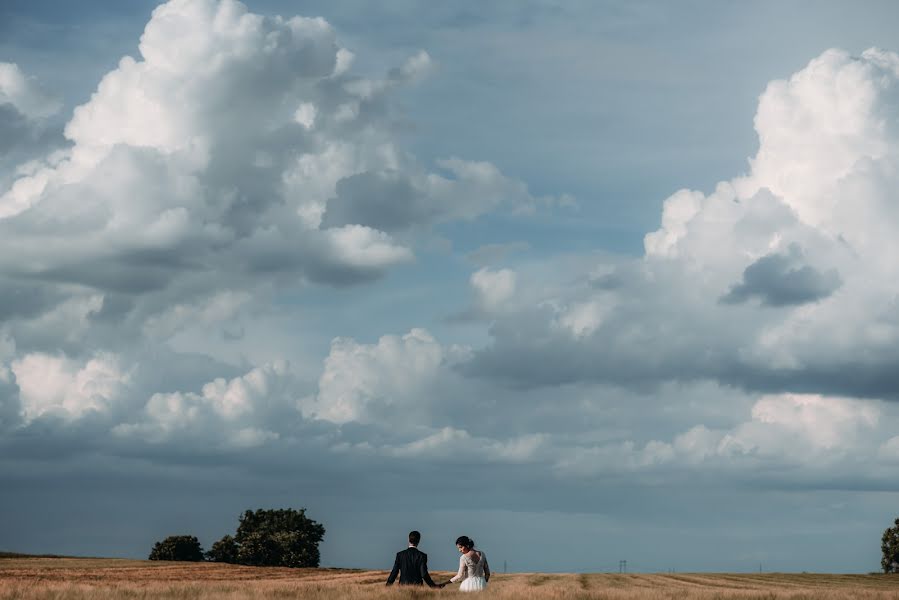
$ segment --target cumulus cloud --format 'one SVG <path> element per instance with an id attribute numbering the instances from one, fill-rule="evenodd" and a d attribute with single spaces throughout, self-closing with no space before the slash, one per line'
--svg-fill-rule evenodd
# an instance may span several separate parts
<path id="1" fill-rule="evenodd" d="M 10 369 L 14 375 L 19 391 L 22 415 L 26 423 L 44 416 L 55 416 L 67 420 L 75 420 L 89 413 L 105 414 L 113 410 L 115 403 L 123 401 L 123 394 L 129 381 L 129 373 L 123 370 L 114 356 L 102 355 L 93 358 L 82 365 L 63 357 L 34 353 L 12 361 Z"/>
<path id="2" fill-rule="evenodd" d="M 295 403 L 293 395 L 295 382 L 286 363 L 280 362 L 255 368 L 243 375 L 229 380 L 218 378 L 203 385 L 200 393 L 188 392 L 154 393 L 134 418 L 114 426 L 111 433 L 123 439 L 137 439 L 156 444 L 177 440 L 190 440 L 191 444 L 214 448 L 251 448 L 280 438 L 279 430 L 289 431 L 291 426 L 290 414 Z M 284 422 L 285 412 L 289 422 Z"/>
<path id="3" fill-rule="evenodd" d="M 829 450 L 839 448 L 851 448 L 859 434 L 871 429 L 877 424 L 880 412 L 875 405 L 865 401 L 816 395 L 783 394 L 774 396 L 764 396 L 754 406 L 752 412 L 753 422 L 773 429 L 777 429 L 783 442 L 793 448 L 797 439 L 811 447 Z M 751 440 L 755 432 L 747 431 L 736 434 L 737 439 L 743 435 Z M 743 442 L 741 446 L 763 445 Z"/>
<path id="4" fill-rule="evenodd" d="M 355 440 L 352 428 L 338 436 L 331 450 L 342 455 L 364 454 L 385 458 L 455 462 L 469 460 L 540 465 L 551 468 L 558 478 L 575 481 L 586 476 L 623 475 L 656 480 L 709 471 L 731 479 L 765 479 L 782 484 L 777 469 L 806 469 L 805 484 L 825 485 L 835 477 L 849 477 L 860 460 L 875 466 L 892 460 L 892 434 L 898 416 L 894 407 L 876 401 L 815 394 L 770 394 L 751 396 L 738 402 L 723 388 L 704 389 L 692 384 L 681 390 L 624 397 L 609 387 L 586 387 L 580 400 L 574 389 L 557 388 L 550 403 L 546 391 L 505 390 L 460 379 L 457 368 L 468 350 L 444 346 L 424 330 L 413 330 L 402 336 L 384 336 L 372 345 L 349 339 L 335 339 L 318 383 L 317 393 L 299 400 L 304 417 L 326 421 L 341 427 L 365 425 L 363 440 Z M 488 413 L 484 404 L 486 394 L 494 397 Z M 639 429 L 629 432 L 628 419 Z"/>
<path id="5" fill-rule="evenodd" d="M 137 56 L 125 56 L 103 77 L 89 100 L 74 110 L 64 129 L 65 146 L 5 172 L 0 195 L 0 281 L 8 292 L 0 300 L 3 334 L 11 349 L 1 358 L 3 389 L 3 423 L 29 428 L 51 421 L 59 426 L 90 420 L 99 427 L 113 426 L 117 439 L 155 443 L 223 426 L 250 447 L 290 436 L 278 424 L 306 417 L 329 423 L 376 422 L 385 414 L 405 411 L 440 377 L 451 377 L 443 362 L 457 362 L 468 350 L 438 345 L 425 330 L 415 329 L 403 337 L 385 336 L 373 348 L 342 337 L 334 341 L 314 395 L 277 359 L 258 368 L 239 354 L 240 367 L 216 361 L 215 334 L 243 336 L 242 319 L 267 309 L 276 288 L 296 289 L 308 281 L 340 286 L 373 281 L 394 266 L 415 260 L 408 231 L 454 220 L 471 220 L 497 210 L 526 214 L 558 200 L 533 196 L 523 182 L 504 176 L 493 164 L 454 158 L 438 161 L 434 173 L 397 145 L 393 131 L 393 94 L 431 72 L 433 59 L 423 50 L 378 78 L 354 74 L 352 52 L 339 46 L 334 29 L 321 18 L 261 16 L 233 0 L 170 0 L 155 9 L 141 36 Z M 42 123 L 58 111 L 60 105 L 13 64 L 0 67 L 0 104 L 24 124 Z M 501 271 L 486 301 L 499 302 L 506 273 Z M 419 409 L 424 424 L 435 403 L 423 402 Z M 191 351 L 174 351 L 179 342 Z"/>
<path id="6" fill-rule="evenodd" d="M 141 37 L 136 57 L 126 56 L 102 78 L 90 99 L 75 109 L 64 130 L 67 146 L 16 167 L 0 178 L 0 283 L 13 292 L 0 298 L 0 314 L 23 351 L 90 355 L 96 351 L 123 352 L 148 339 L 162 344 L 190 324 L 225 325 L 238 314 L 266 307 L 274 289 L 293 289 L 311 283 L 342 287 L 373 282 L 395 267 L 415 261 L 414 238 L 407 231 L 457 219 L 474 219 L 493 211 L 527 212 L 547 200 L 530 195 L 525 184 L 503 175 L 492 164 L 454 158 L 437 162 L 438 172 L 431 172 L 396 143 L 394 95 L 431 72 L 433 61 L 423 50 L 378 78 L 353 73 L 353 53 L 338 44 L 335 30 L 323 19 L 256 15 L 235 0 L 172 0 L 156 7 Z M 44 119 L 58 106 L 14 65 L 0 69 L 1 103 L 29 122 Z"/>
<path id="7" fill-rule="evenodd" d="M 333 341 L 319 381 L 317 394 L 303 399 L 300 404 L 304 415 L 337 423 L 383 421 L 393 415 L 401 415 L 407 420 L 419 418 L 430 411 L 431 403 L 429 397 L 447 353 L 441 345 L 425 330 L 415 328 L 403 336 L 385 335 L 374 345 L 360 344 L 353 339 L 339 338 Z"/>
<path id="8" fill-rule="evenodd" d="M 240 276 L 262 270 L 287 270 L 328 282 L 333 270 L 341 281 L 378 272 L 409 253 L 381 235 L 376 252 L 365 252 L 371 243 L 362 236 L 307 228 L 297 213 L 306 199 L 281 185 L 304 155 L 318 156 L 340 141 L 363 160 L 375 153 L 357 132 L 314 134 L 296 120 L 297 111 L 316 109 L 318 121 L 328 121 L 328 95 L 338 93 L 344 83 L 336 75 L 338 49 L 332 28 L 322 19 L 263 17 L 248 12 L 239 2 L 175 1 L 157 7 L 140 40 L 140 61 L 127 56 L 103 79 L 89 102 L 76 109 L 64 132 L 73 148 L 14 184 L 0 200 L 4 241 L 18 245 L 20 259 L 3 270 L 54 281 L 62 279 L 99 288 L 140 292 L 161 288 L 190 271 L 215 270 Z M 372 144 L 390 144 L 383 136 Z"/>
<path id="9" fill-rule="evenodd" d="M 894 261 L 884 259 L 895 252 L 897 170 L 899 55 L 871 48 L 858 56 L 830 49 L 786 81 L 773 81 L 761 96 L 755 122 L 760 146 L 748 173 L 720 183 L 711 194 L 682 189 L 665 200 L 659 229 L 646 235 L 644 256 L 637 260 L 608 259 L 585 269 L 553 273 L 539 266 L 518 268 L 518 298 L 529 298 L 529 306 L 519 302 L 497 318 L 492 344 L 476 354 L 467 371 L 524 385 L 546 385 L 578 381 L 601 381 L 636 387 L 667 381 L 713 380 L 752 390 L 882 398 L 899 398 L 899 380 L 892 373 L 898 332 L 892 283 L 898 275 Z"/>
<path id="10" fill-rule="evenodd" d="M 869 474 L 876 472 L 875 466 L 889 459 L 892 438 L 884 440 L 896 418 L 894 412 L 889 415 L 888 423 L 882 423 L 883 410 L 873 401 L 815 395 L 777 394 L 761 396 L 753 405 L 747 420 L 725 429 L 712 428 L 699 424 L 668 439 L 654 439 L 641 443 L 630 440 L 588 446 L 575 451 L 559 452 L 558 467 L 571 474 L 583 475 L 613 472 L 649 473 L 663 469 L 680 473 L 699 470 L 723 477 L 747 479 L 770 478 L 771 482 L 794 469 L 802 469 L 806 477 L 805 484 L 820 486 L 836 479 L 850 477 L 860 462 L 870 464 Z"/>

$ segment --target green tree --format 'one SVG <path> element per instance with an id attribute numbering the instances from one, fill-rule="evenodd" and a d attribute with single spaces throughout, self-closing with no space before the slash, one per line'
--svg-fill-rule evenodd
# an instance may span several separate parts
<path id="1" fill-rule="evenodd" d="M 882 551 L 882 558 L 881 565 L 884 573 L 899 573 L 899 517 L 894 521 L 894 526 L 886 529 L 883 534 L 881 547 Z"/>
<path id="2" fill-rule="evenodd" d="M 243 565 L 258 566 L 282 566 L 282 549 L 273 535 L 260 532 L 251 532 L 243 537 L 238 549 L 238 563 Z"/>
<path id="3" fill-rule="evenodd" d="M 219 540 L 214 542 L 210 550 L 206 552 L 206 559 L 213 562 L 217 562 L 234 564 L 238 563 L 238 554 L 239 548 L 234 538 L 230 535 L 226 535 Z"/>
<path id="4" fill-rule="evenodd" d="M 160 542 L 156 542 L 149 556 L 149 560 L 178 561 L 202 561 L 204 557 L 202 548 L 196 536 L 182 535 L 179 536 L 169 536 Z"/>
<path id="5" fill-rule="evenodd" d="M 248 565 L 298 567 L 318 567 L 320 562 L 318 546 L 325 534 L 324 526 L 305 516 L 305 509 L 290 509 L 266 510 L 259 509 L 255 511 L 248 510 L 241 516 L 235 539 L 238 546 L 238 563 Z"/>

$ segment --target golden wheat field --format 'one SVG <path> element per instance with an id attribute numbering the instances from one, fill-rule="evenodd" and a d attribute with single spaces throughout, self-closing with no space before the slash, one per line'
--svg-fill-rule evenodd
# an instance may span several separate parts
<path id="1" fill-rule="evenodd" d="M 387 572 L 337 569 L 307 569 L 259 568 L 207 563 L 173 563 L 111 559 L 41 558 L 2 558 L 0 562 L 0 600 L 76 599 L 81 600 L 149 600 L 166 599 L 189 600 L 268 600 L 300 598 L 313 600 L 437 598 L 460 595 L 453 586 L 438 590 L 414 588 L 384 587 Z M 662 599 L 836 599 L 851 598 L 899 600 L 899 576 L 869 575 L 767 574 L 523 574 L 494 575 L 487 591 L 480 594 L 483 599 L 594 599 L 625 600 Z M 437 572 L 434 580 L 445 580 L 450 574 Z"/>

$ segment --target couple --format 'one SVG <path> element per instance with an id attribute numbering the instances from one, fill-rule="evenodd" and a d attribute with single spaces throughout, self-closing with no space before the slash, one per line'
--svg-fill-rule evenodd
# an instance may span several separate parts
<path id="1" fill-rule="evenodd" d="M 443 588 L 448 584 L 462 580 L 459 590 L 464 592 L 484 590 L 490 577 L 490 572 L 485 553 L 474 548 L 474 541 L 466 536 L 459 537 L 456 541 L 456 546 L 461 554 L 459 570 L 457 574 L 449 580 L 440 584 L 435 584 L 428 573 L 427 560 L 427 554 L 419 551 L 417 547 L 421 539 L 421 534 L 417 531 L 411 531 L 408 536 L 409 546 L 406 550 L 397 553 L 395 563 L 387 581 L 387 586 L 392 585 L 399 574 L 400 585 L 411 584 L 421 585 L 425 583 L 431 587 Z"/>

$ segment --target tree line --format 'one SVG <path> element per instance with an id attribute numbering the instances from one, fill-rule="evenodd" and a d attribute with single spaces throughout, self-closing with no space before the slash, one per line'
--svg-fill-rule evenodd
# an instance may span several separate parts
<path id="1" fill-rule="evenodd" d="M 254 566 L 318 567 L 320 563 L 319 543 L 323 540 L 325 529 L 321 524 L 307 517 L 304 510 L 286 509 L 269 510 L 259 509 L 255 511 L 247 510 L 239 518 L 239 523 L 234 536 L 226 535 L 214 543 L 209 551 L 204 552 L 197 537 L 188 535 L 170 536 L 155 544 L 149 556 L 149 560 L 182 561 L 207 561 Z M 884 573 L 899 573 L 899 517 L 884 531 L 881 541 L 882 558 L 881 566 Z"/>
<path id="2" fill-rule="evenodd" d="M 234 536 L 226 535 L 216 542 L 205 552 L 196 536 L 186 535 L 169 536 L 155 544 L 149 555 L 149 560 L 184 561 L 207 561 L 254 566 L 318 567 L 320 562 L 318 546 L 325 534 L 325 529 L 321 524 L 307 517 L 304 509 L 259 509 L 255 511 L 247 510 L 239 518 L 239 523 Z"/>

